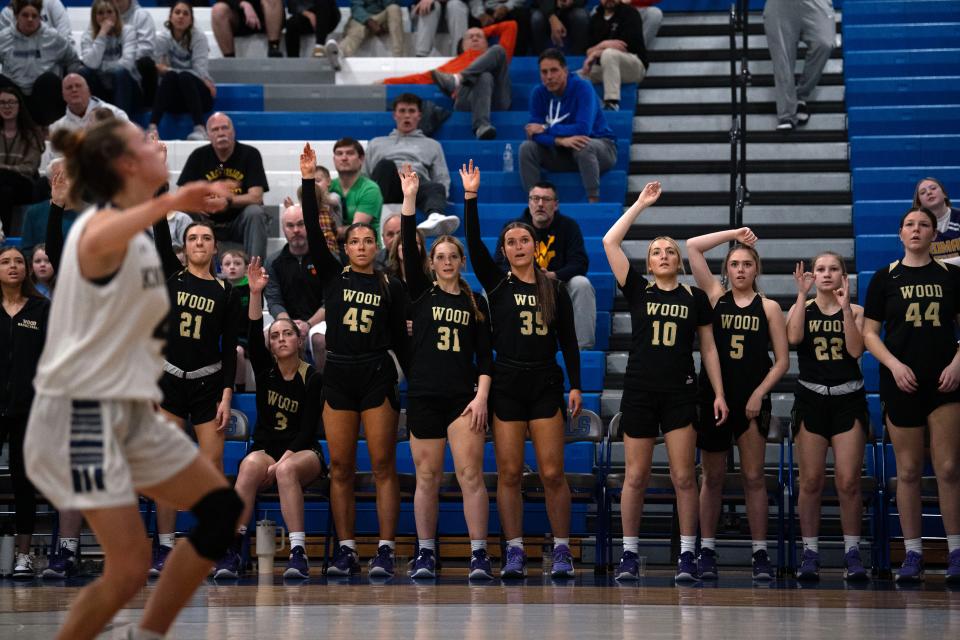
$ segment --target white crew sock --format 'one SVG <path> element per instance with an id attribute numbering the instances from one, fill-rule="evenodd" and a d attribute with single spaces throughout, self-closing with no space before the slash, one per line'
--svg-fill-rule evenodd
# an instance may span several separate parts
<path id="1" fill-rule="evenodd" d="M 680 538 L 681 550 L 680 548 L 681 554 L 688 552 L 695 553 L 696 543 L 696 536 L 685 536 L 681 535 Z"/>
<path id="2" fill-rule="evenodd" d="M 715 550 L 715 538 L 701 538 L 701 549 L 706 549 Z"/>
<path id="3" fill-rule="evenodd" d="M 638 552 L 639 541 L 639 537 L 635 536 L 623 536 L 623 551 L 626 552 L 628 551 L 637 554 Z"/>
<path id="4" fill-rule="evenodd" d="M 756 553 L 758 551 L 767 551 L 767 540 L 752 540 L 752 553 Z"/>
<path id="5" fill-rule="evenodd" d="M 517 537 L 519 538 L 515 538 L 507 540 L 507 548 L 514 547 L 518 548 L 522 551 L 524 547 L 522 537 Z"/>
<path id="6" fill-rule="evenodd" d="M 80 539 L 78 538 L 64 538 L 59 539 L 59 546 L 62 548 L 66 548 L 76 555 L 78 551 Z"/>
<path id="7" fill-rule="evenodd" d="M 340 543 L 341 546 L 345 546 L 351 549 L 355 553 L 357 552 L 357 548 L 356 541 L 352 539 L 342 540 Z"/>
<path id="8" fill-rule="evenodd" d="M 922 555 L 922 538 L 915 538 L 911 539 L 904 539 L 905 552 L 913 551 L 917 553 Z"/>
<path id="9" fill-rule="evenodd" d="M 380 539 L 378 543 L 378 549 L 385 545 L 389 547 L 391 551 L 395 550 L 395 545 L 396 545 L 395 541 L 391 540 L 384 540 Z"/>
<path id="10" fill-rule="evenodd" d="M 947 539 L 948 553 L 951 553 L 959 548 L 960 548 L 960 534 L 956 535 L 947 535 L 946 537 Z"/>
<path id="11" fill-rule="evenodd" d="M 167 534 L 162 533 L 158 534 L 159 544 L 172 549 L 175 543 L 175 534 L 171 533 Z"/>
<path id="12" fill-rule="evenodd" d="M 852 536 L 844 535 L 844 544 L 845 552 L 854 549 L 859 549 L 861 538 L 860 536 Z"/>
<path id="13" fill-rule="evenodd" d="M 470 541 L 471 545 L 471 552 L 479 550 L 487 550 L 487 539 L 479 539 Z"/>
<path id="14" fill-rule="evenodd" d="M 561 545 L 569 547 L 569 538 L 554 538 L 554 549 Z"/>
<path id="15" fill-rule="evenodd" d="M 289 534 L 289 542 L 291 550 L 292 551 L 294 547 L 298 546 L 305 550 L 305 532 L 301 531 L 299 532 L 295 532 L 291 531 Z"/>
<path id="16" fill-rule="evenodd" d="M 802 537 L 802 541 L 804 550 L 810 550 L 814 552 L 814 553 L 818 553 L 818 537 Z"/>
<path id="17" fill-rule="evenodd" d="M 436 552 L 436 543 L 435 539 L 418 539 L 419 549 L 427 549 Z"/>

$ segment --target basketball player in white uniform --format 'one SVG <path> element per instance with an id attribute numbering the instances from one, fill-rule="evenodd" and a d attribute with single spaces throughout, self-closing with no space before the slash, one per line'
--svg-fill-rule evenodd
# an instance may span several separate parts
<path id="1" fill-rule="evenodd" d="M 221 474 L 201 456 L 183 432 L 159 416 L 154 406 L 161 398 L 157 383 L 162 370 L 161 348 L 169 302 L 159 258 L 144 230 L 172 210 L 202 210 L 205 198 L 229 195 L 229 184 L 204 182 L 185 185 L 175 194 L 152 197 L 168 176 L 161 149 L 132 123 L 108 120 L 84 132 L 56 132 L 53 145 L 64 153 L 75 199 L 103 203 L 88 210 L 80 217 L 66 240 L 59 277 L 58 301 L 52 306 L 48 340 L 37 369 L 36 390 L 23 450 L 29 477 L 58 509 L 80 509 L 96 534 L 105 555 L 104 575 L 79 592 L 57 637 L 64 639 L 93 638 L 145 583 L 150 562 L 150 546 L 138 510 L 138 492 L 179 509 L 191 509 L 199 522 L 185 545 L 178 545 L 148 602 L 140 626 L 127 628 L 127 638 L 162 638 L 193 591 L 230 543 L 243 504 Z"/>

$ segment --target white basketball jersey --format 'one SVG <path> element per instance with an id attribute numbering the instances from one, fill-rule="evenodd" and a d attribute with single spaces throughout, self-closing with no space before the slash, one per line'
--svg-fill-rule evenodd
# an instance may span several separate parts
<path id="1" fill-rule="evenodd" d="M 84 399 L 123 399 L 159 401 L 162 397 L 157 384 L 162 372 L 163 324 L 167 317 L 169 302 L 162 266 L 152 240 L 143 232 L 129 241 L 122 265 L 107 284 L 99 285 L 81 276 L 77 252 L 79 240 L 95 210 L 91 207 L 76 221 L 66 239 L 48 329 L 48 336 L 34 383 L 38 394 Z"/>

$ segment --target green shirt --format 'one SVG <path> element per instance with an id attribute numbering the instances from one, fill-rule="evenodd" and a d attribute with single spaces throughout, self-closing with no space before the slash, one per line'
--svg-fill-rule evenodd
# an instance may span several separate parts
<path id="1" fill-rule="evenodd" d="M 354 220 L 354 214 L 358 211 L 372 216 L 371 224 L 379 237 L 379 228 L 383 199 L 379 186 L 373 180 L 361 174 L 346 195 L 341 186 L 340 178 L 334 179 L 331 184 L 330 191 L 339 194 L 343 201 L 344 211 L 344 223 L 348 225 L 352 224 Z"/>

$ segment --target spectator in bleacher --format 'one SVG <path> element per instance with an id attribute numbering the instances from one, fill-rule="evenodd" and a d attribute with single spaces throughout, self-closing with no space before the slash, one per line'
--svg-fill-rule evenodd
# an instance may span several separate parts
<path id="1" fill-rule="evenodd" d="M 195 129 L 187 136 L 187 140 L 206 140 L 207 136 L 203 121 L 203 115 L 211 110 L 216 93 L 216 86 L 209 72 L 209 44 L 205 33 L 195 27 L 193 8 L 188 2 L 179 1 L 171 7 L 169 19 L 165 24 L 166 29 L 159 33 L 156 43 L 156 70 L 161 77 L 150 121 L 150 129 L 156 129 L 165 113 L 189 113 Z"/>
<path id="2" fill-rule="evenodd" d="M 45 244 L 40 244 L 35 247 L 31 255 L 30 274 L 31 280 L 38 291 L 48 299 L 52 298 L 53 290 L 55 282 L 55 272 L 50 260 L 45 251 Z"/>
<path id="3" fill-rule="evenodd" d="M 25 102 L 28 110 L 38 125 L 45 127 L 62 116 L 65 108 L 61 93 L 61 76 L 79 67 L 80 63 L 71 39 L 66 39 L 52 27 L 42 23 L 40 15 L 43 0 L 14 0 L 12 4 L 15 20 L 14 24 L 0 31 L 0 65 L 4 73 L 0 76 L 0 87 L 16 85 L 26 97 Z"/>
<path id="4" fill-rule="evenodd" d="M 596 296 L 594 288 L 586 276 L 590 264 L 581 230 L 575 219 L 561 214 L 559 210 L 559 199 L 554 185 L 546 180 L 535 185 L 528 195 L 528 206 L 518 220 L 531 226 L 535 232 L 535 258 L 539 267 L 547 277 L 560 282 L 569 294 L 573 307 L 578 345 L 582 351 L 592 349 L 595 342 L 596 320 Z M 497 258 L 502 269 L 507 267 L 502 247 L 498 247 Z"/>
<path id="5" fill-rule="evenodd" d="M 420 57 L 430 56 L 435 47 L 435 40 L 442 13 L 445 20 L 451 43 L 451 56 L 456 52 L 457 45 L 467 30 L 469 19 L 469 10 L 465 0 L 419 0 L 411 4 L 410 11 L 411 19 L 416 21 L 415 42 L 415 56 Z"/>
<path id="6" fill-rule="evenodd" d="M 214 578 L 239 578 L 242 566 L 239 550 L 250 520 L 258 491 L 276 485 L 284 522 L 288 530 L 291 550 L 284 578 L 309 578 L 309 565 L 306 553 L 303 488 L 322 475 L 327 467 L 318 439 L 322 406 L 322 376 L 315 368 L 300 359 L 300 334 L 297 325 L 288 319 L 274 319 L 267 332 L 269 347 L 264 344 L 263 308 L 262 295 L 269 278 L 259 259 L 254 259 L 248 268 L 247 279 L 250 285 L 250 300 L 248 310 L 250 356 L 257 382 L 257 421 L 253 428 L 253 443 L 240 465 L 235 487 L 244 504 L 236 539 L 215 569 Z"/>
<path id="7" fill-rule="evenodd" d="M 643 23 L 643 37 L 646 48 L 650 49 L 656 37 L 663 19 L 663 12 L 659 7 L 653 6 L 661 1 L 659 0 L 621 0 L 624 4 L 634 6 L 640 13 Z"/>
<path id="8" fill-rule="evenodd" d="M 122 109 L 99 98 L 92 95 L 89 85 L 84 77 L 78 73 L 71 73 L 64 77 L 62 84 L 62 95 L 66 105 L 66 110 L 64 116 L 53 123 L 49 127 L 51 134 L 56 130 L 62 128 L 71 130 L 88 127 L 98 120 L 95 113 L 97 109 L 109 109 L 117 118 L 128 120 L 128 114 Z"/>
<path id="9" fill-rule="evenodd" d="M 772 62 L 778 123 L 776 127 L 777 131 L 789 131 L 808 122 L 810 115 L 807 102 L 816 88 L 824 68 L 831 55 L 836 39 L 836 26 L 832 0 L 767 0 L 763 12 L 765 33 Z M 802 41 L 806 43 L 806 53 L 803 65 L 803 72 L 798 83 L 795 74 L 798 44 Z"/>
<path id="10" fill-rule="evenodd" d="M 225 199 L 219 198 L 210 200 L 205 211 L 192 213 L 216 214 L 213 224 L 218 240 L 241 243 L 248 256 L 261 257 L 266 253 L 268 216 L 263 207 L 263 195 L 269 188 L 260 152 L 255 147 L 237 142 L 232 120 L 225 114 L 218 112 L 211 115 L 207 122 L 207 133 L 212 143 L 197 148 L 191 153 L 183 167 L 177 184 L 182 185 L 193 180 L 205 180 L 209 181 L 232 180 L 238 183 L 233 196 Z"/>
<path id="11" fill-rule="evenodd" d="M 12 220 L 13 207 L 33 202 L 37 188 L 38 170 L 44 147 L 43 133 L 34 122 L 24 104 L 23 94 L 14 86 L 0 87 L 0 138 L 3 144 L 3 156 L 0 160 L 0 224 L 9 231 L 13 229 Z"/>
<path id="12" fill-rule="evenodd" d="M 526 6 L 526 0 L 469 0 L 470 11 L 473 18 L 483 27 L 487 27 L 493 24 L 509 20 L 515 21 L 518 27 L 515 54 L 519 56 L 530 54 L 529 48 L 531 44 L 531 20 L 530 11 Z"/>
<path id="13" fill-rule="evenodd" d="M 376 266 L 382 270 L 386 270 L 390 252 L 400 233 L 400 212 L 396 211 L 388 211 L 384 215 L 381 221 L 380 235 L 381 233 L 381 247 L 377 253 L 375 261 Z"/>
<path id="14" fill-rule="evenodd" d="M 341 19 L 341 15 L 336 0 L 287 0 L 287 10 L 290 14 L 285 23 L 285 41 L 287 57 L 299 57 L 301 35 L 315 35 L 314 57 L 321 57 L 325 51 L 324 44 L 328 35 L 335 30 Z"/>
<path id="15" fill-rule="evenodd" d="M 136 34 L 136 47 L 135 62 L 137 71 L 140 77 L 141 87 L 144 105 L 153 105 L 157 84 L 157 72 L 154 57 L 154 47 L 157 35 L 154 21 L 150 13 L 138 4 L 138 0 L 113 0 L 118 8 L 123 23 L 133 28 Z"/>
<path id="16" fill-rule="evenodd" d="M 43 5 L 40 11 L 40 17 L 43 23 L 54 28 L 67 42 L 72 42 L 72 29 L 69 15 L 61 0 L 43 0 Z M 15 22 L 13 10 L 13 4 L 11 1 L 0 13 L 0 30 L 13 26 Z"/>
<path id="17" fill-rule="evenodd" d="M 282 0 L 217 0 L 211 9 L 211 26 L 223 57 L 235 57 L 234 37 L 242 37 L 265 32 L 268 42 L 268 57 L 281 57 L 280 40 L 283 23 L 283 7 Z"/>
<path id="18" fill-rule="evenodd" d="M 139 74 L 136 67 L 136 33 L 132 26 L 124 25 L 113 0 L 95 0 L 92 5 L 90 29 L 84 31 L 81 40 L 81 60 L 84 66 L 78 71 L 87 81 L 93 94 L 116 105 L 128 113 L 135 113 L 142 101 Z"/>
<path id="19" fill-rule="evenodd" d="M 645 78 L 648 66 L 646 47 L 643 39 L 642 18 L 636 9 L 617 0 L 601 0 L 601 5 L 590 19 L 587 56 L 580 74 L 594 82 L 602 82 L 604 88 L 603 109 L 615 111 L 619 110 L 622 83 L 639 83 Z"/>
<path id="20" fill-rule="evenodd" d="M 585 8 L 586 0 L 536 0 L 531 15 L 531 28 L 533 43 L 533 52 L 538 53 L 552 46 L 560 49 L 571 55 L 583 55 L 587 47 L 588 24 L 590 19 Z"/>
<path id="21" fill-rule="evenodd" d="M 336 141 L 333 148 L 334 164 L 338 177 L 331 182 L 330 191 L 340 197 L 343 207 L 343 224 L 347 226 L 360 222 L 369 224 L 379 233 L 380 219 L 384 200 L 379 186 L 371 179 L 361 173 L 365 155 L 362 145 L 355 139 L 346 136 Z M 339 236 L 345 227 L 338 231 Z"/>
<path id="22" fill-rule="evenodd" d="M 0 351 L 0 355 L 6 364 L 0 368 L 0 447 L 8 440 L 9 469 L 13 485 L 17 552 L 13 578 L 30 579 L 34 578 L 33 557 L 30 551 L 31 538 L 34 531 L 37 510 L 35 489 L 24 471 L 23 442 L 34 391 L 32 381 L 45 342 L 50 306 L 50 302 L 36 290 L 28 275 L 26 256 L 19 248 L 6 247 L 0 250 Z"/>
<path id="23" fill-rule="evenodd" d="M 934 258 L 948 261 L 960 265 L 960 209 L 953 208 L 947 191 L 941 181 L 935 178 L 928 177 L 919 181 L 916 186 L 912 206 L 916 209 L 923 207 L 931 211 L 937 217 L 937 232 L 931 247 L 930 253 Z"/>
<path id="24" fill-rule="evenodd" d="M 512 86 L 508 68 L 516 45 L 517 23 L 511 20 L 494 24 L 484 28 L 472 27 L 465 32 L 462 42 L 462 53 L 434 70 L 383 80 L 384 84 L 426 84 L 435 83 L 447 95 L 453 98 L 455 110 L 472 112 L 472 130 L 478 139 L 495 139 L 496 131 L 490 120 L 490 110 L 509 110 L 512 98 Z"/>
<path id="25" fill-rule="evenodd" d="M 530 192 L 535 184 L 541 180 L 541 167 L 553 171 L 579 171 L 589 202 L 599 202 L 600 174 L 615 166 L 617 158 L 615 137 L 604 116 L 599 99 L 590 83 L 575 75 L 570 75 L 564 55 L 558 49 L 550 49 L 539 55 L 539 67 L 542 84 L 534 89 L 530 99 L 530 111 L 531 121 L 525 128 L 528 139 L 521 144 L 519 151 L 519 170 L 524 189 Z"/>
<path id="26" fill-rule="evenodd" d="M 331 183 L 331 176 L 329 170 L 321 165 L 317 165 L 315 176 L 317 206 L 320 213 L 320 221 L 328 247 L 334 253 L 339 252 L 338 235 L 343 225 L 343 207 L 340 195 L 330 191 Z M 295 204 L 292 198 L 286 196 L 283 202 L 284 211 Z M 302 203 L 302 187 L 297 187 L 297 201 Z"/>
<path id="27" fill-rule="evenodd" d="M 45 242 L 48 222 L 52 203 L 63 209 L 66 204 L 65 199 L 58 199 L 58 192 L 57 185 L 65 179 L 65 174 L 62 159 L 58 158 L 52 161 L 48 170 L 48 176 L 51 186 L 51 200 L 46 200 L 32 205 L 25 211 L 21 234 L 21 246 L 25 252 L 30 252 L 37 245 Z M 79 211 L 67 206 L 67 210 L 62 212 L 62 235 L 65 237 L 70 228 L 79 215 Z M 62 192 L 64 196 L 68 192 L 69 188 L 65 187 Z"/>
<path id="28" fill-rule="evenodd" d="M 390 49 L 393 57 L 402 57 L 404 45 L 402 13 L 398 0 L 351 0 L 351 16 L 348 20 L 342 40 L 339 44 L 333 39 L 328 40 L 325 46 L 325 53 L 333 69 L 341 70 L 341 57 L 348 57 L 353 55 L 366 39 L 372 36 L 376 37 L 388 33 L 390 38 Z"/>
<path id="29" fill-rule="evenodd" d="M 324 304 L 323 283 L 318 275 L 308 242 L 302 205 L 292 205 L 283 212 L 280 219 L 281 229 L 287 242 L 280 250 L 270 256 L 265 263 L 269 278 L 266 288 L 265 296 L 270 314 L 276 319 L 290 319 L 297 325 L 301 338 L 307 342 L 318 370 L 322 371 L 325 360 L 325 340 L 321 325 L 326 318 Z"/>
<path id="30" fill-rule="evenodd" d="M 426 235 L 441 235 L 453 233 L 459 225 L 459 218 L 445 214 L 450 179 L 443 150 L 439 142 L 425 135 L 420 128 L 422 112 L 422 102 L 418 95 L 405 93 L 394 99 L 392 109 L 396 127 L 388 136 L 379 136 L 369 141 L 364 166 L 366 173 L 379 185 L 385 203 L 402 203 L 403 197 L 398 169 L 406 164 L 412 165 L 420 178 L 420 189 L 417 195 L 417 207 L 426 213 L 427 219 L 418 226 Z"/>
<path id="31" fill-rule="evenodd" d="M 398 236 L 391 245 L 387 253 L 384 271 L 397 279 L 406 285 L 408 281 L 407 268 L 408 263 L 404 259 L 404 247 Z M 419 264 L 421 272 L 430 275 L 430 266 L 426 249 L 426 239 L 421 229 L 416 229 L 416 239 L 421 259 Z"/>

